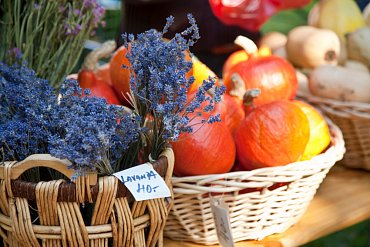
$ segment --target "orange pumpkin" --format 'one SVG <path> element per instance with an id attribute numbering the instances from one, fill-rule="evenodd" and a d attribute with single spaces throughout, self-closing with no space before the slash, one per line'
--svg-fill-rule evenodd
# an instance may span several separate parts
<path id="1" fill-rule="evenodd" d="M 233 135 L 234 135 L 235 132 L 240 123 L 244 118 L 245 116 L 245 112 L 244 112 L 242 100 L 238 98 L 225 93 L 222 97 L 222 101 L 215 106 L 215 111 L 212 113 L 215 114 L 219 113 L 221 118 L 222 123 L 224 123 L 228 128 Z"/>
<path id="2" fill-rule="evenodd" d="M 127 49 L 123 46 L 121 46 L 114 52 L 109 63 L 110 69 L 110 76 L 113 88 L 114 88 L 119 98 L 127 105 L 127 96 L 126 96 L 130 91 L 130 69 L 128 68 L 123 68 L 122 65 L 129 66 L 129 62 L 126 56 L 127 52 Z"/>
<path id="3" fill-rule="evenodd" d="M 234 43 L 236 43 L 244 48 L 248 55 L 248 59 L 240 62 L 231 67 L 225 74 L 223 77 L 227 92 L 233 91 L 235 83 L 234 81 L 235 75 L 239 76 L 245 85 L 245 89 L 252 89 L 256 88 L 260 89 L 261 93 L 259 97 L 253 102 L 256 106 L 268 103 L 275 100 L 280 100 L 293 99 L 297 93 L 298 87 L 298 81 L 294 67 L 286 60 L 280 57 L 268 54 L 268 53 L 261 55 L 258 53 L 260 52 L 254 42 L 247 38 L 246 37 L 238 36 Z"/>
<path id="4" fill-rule="evenodd" d="M 257 88 L 261 90 L 261 95 L 253 102 L 258 106 L 276 100 L 294 99 L 298 88 L 298 82 L 295 70 L 291 64 L 283 58 L 272 55 L 272 56 L 251 58 L 246 61 L 239 63 L 233 67 L 224 79 L 224 83 L 227 89 L 226 88 L 227 93 L 233 89 L 233 81 L 232 77 L 234 73 L 239 75 L 244 82 L 246 89 L 250 89 Z"/>
<path id="5" fill-rule="evenodd" d="M 180 134 L 179 140 L 171 143 L 175 156 L 174 174 L 177 176 L 188 176 L 197 175 L 216 174 L 229 172 L 234 164 L 236 151 L 235 148 L 235 144 L 232 136 L 230 132 L 222 122 L 210 124 L 205 124 L 199 128 L 195 127 L 193 133 L 184 133 Z"/>
<path id="6" fill-rule="evenodd" d="M 229 56 L 226 60 L 223 66 L 222 71 L 222 75 L 224 79 L 231 69 L 233 67 L 237 64 L 244 61 L 248 60 L 248 59 L 251 55 L 251 53 L 249 56 L 247 51 L 243 49 L 244 50 L 239 50 L 232 53 Z M 257 53 L 252 55 L 252 56 L 267 56 L 271 55 L 271 50 L 266 46 L 262 46 L 258 49 Z"/>
<path id="7" fill-rule="evenodd" d="M 89 89 L 91 93 L 88 97 L 95 97 L 102 98 L 106 99 L 108 104 L 115 104 L 119 105 L 120 101 L 112 87 L 103 79 L 96 76 L 93 71 L 85 70 L 81 70 L 78 74 L 78 80 L 79 84 L 82 89 Z"/>
<path id="8" fill-rule="evenodd" d="M 248 59 L 248 53 L 244 50 L 239 50 L 230 54 L 226 60 L 223 65 L 222 72 L 222 74 L 223 78 L 224 78 L 230 69 L 237 64 Z"/>
<path id="9" fill-rule="evenodd" d="M 90 52 L 85 58 L 77 77 L 79 84 L 82 89 L 90 89 L 91 95 L 89 96 L 93 96 L 101 98 L 105 98 L 109 104 L 120 104 L 120 101 L 111 85 L 109 70 L 109 63 L 102 66 L 97 66 L 100 59 L 110 56 L 116 46 L 115 41 L 106 41 L 98 48 Z"/>
<path id="10" fill-rule="evenodd" d="M 110 73 L 110 67 L 109 63 L 105 63 L 104 65 L 99 66 L 95 72 L 96 77 L 102 79 L 108 83 L 108 85 L 111 85 L 112 87 L 112 83 Z"/>
<path id="11" fill-rule="evenodd" d="M 304 152 L 310 136 L 310 129 L 308 120 L 304 112 L 295 104 L 286 100 L 281 101 L 276 101 L 257 107 L 246 116 L 237 129 L 235 135 L 235 140 L 237 151 L 237 158 L 239 163 L 247 170 L 266 167 L 285 165 L 299 160 Z"/>

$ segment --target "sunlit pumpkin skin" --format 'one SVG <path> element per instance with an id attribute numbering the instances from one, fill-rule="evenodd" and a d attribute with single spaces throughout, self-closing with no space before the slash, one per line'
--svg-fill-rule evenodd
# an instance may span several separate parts
<path id="1" fill-rule="evenodd" d="M 304 152 L 310 136 L 310 129 L 308 119 L 302 110 L 295 104 L 289 101 L 286 100 L 282 101 L 276 101 L 257 107 L 246 116 L 237 129 L 235 135 L 235 140 L 237 151 L 237 158 L 241 166 L 248 170 L 265 167 L 269 167 L 285 165 L 299 160 Z"/>
<path id="2" fill-rule="evenodd" d="M 224 83 L 226 87 L 226 91 L 229 92 L 234 87 L 231 78 L 233 73 L 237 73 L 244 82 L 246 89 L 250 89 L 257 88 L 261 90 L 260 96 L 253 101 L 256 106 L 262 105 L 277 100 L 282 100 L 293 99 L 296 95 L 298 87 L 298 82 L 295 70 L 293 66 L 289 62 L 282 58 L 272 55 L 270 56 L 260 56 L 248 59 L 247 61 L 241 62 L 234 66 L 226 76 L 224 79 Z"/>
<path id="3" fill-rule="evenodd" d="M 329 128 L 327 123 L 321 113 L 312 106 L 307 103 L 297 100 L 295 100 L 292 102 L 299 106 L 306 115 L 308 119 L 310 128 L 310 137 L 303 154 L 300 160 L 308 160 L 319 154 L 327 148 L 330 143 L 331 138 Z"/>
<path id="4" fill-rule="evenodd" d="M 194 133 L 182 133 L 179 138 L 179 140 L 171 143 L 175 156 L 174 174 L 177 176 L 189 176 L 196 175 L 217 174 L 229 172 L 234 164 L 236 152 L 235 145 L 232 135 L 223 123 L 217 122 L 219 123 L 207 124 L 203 125 L 200 129 L 195 128 Z"/>
<path id="5" fill-rule="evenodd" d="M 234 97 L 225 93 L 222 96 L 221 102 L 215 103 L 213 111 L 209 112 L 204 112 L 204 108 L 210 103 L 205 101 L 197 108 L 201 111 L 204 117 L 208 117 L 212 115 L 220 114 L 221 121 L 229 130 L 233 135 L 236 129 L 245 116 L 242 99 L 241 101 L 238 97 Z M 188 102 L 196 96 L 197 91 L 193 91 L 188 93 L 187 98 Z M 205 94 L 206 97 L 212 97 L 210 94 L 206 93 Z"/>
<path id="6" fill-rule="evenodd" d="M 86 70 L 82 70 L 78 73 L 78 77 L 77 79 L 81 88 L 84 89 L 89 89 L 91 93 L 88 97 L 95 97 L 102 98 L 106 99 L 108 104 L 114 104 L 119 105 L 120 101 L 112 87 L 104 80 L 100 78 L 97 78 L 93 71 Z"/>
<path id="7" fill-rule="evenodd" d="M 229 56 L 226 60 L 223 66 L 222 72 L 222 76 L 224 79 L 231 69 L 233 67 L 237 64 L 244 61 L 248 60 L 248 58 L 256 56 L 269 56 L 272 54 L 270 49 L 269 48 L 265 46 L 261 46 L 258 50 L 257 53 L 248 55 L 248 53 L 243 49 L 244 50 L 239 50 L 232 53 Z"/>
<path id="8" fill-rule="evenodd" d="M 233 136 L 235 132 L 240 123 L 244 118 L 245 117 L 245 113 L 243 107 L 243 103 L 241 99 L 237 98 L 225 93 L 222 97 L 222 101 L 216 105 L 214 113 L 219 113 L 221 118 L 221 120 L 228 128 L 232 134 Z"/>
<path id="9" fill-rule="evenodd" d="M 128 66 L 129 66 L 129 62 L 126 56 L 127 52 L 127 49 L 123 46 L 121 46 L 114 52 L 109 63 L 110 69 L 110 76 L 114 90 L 115 90 L 118 96 L 123 102 L 127 103 L 127 96 L 124 95 L 127 95 L 130 91 L 130 69 L 128 68 L 123 68 L 123 65 Z"/>

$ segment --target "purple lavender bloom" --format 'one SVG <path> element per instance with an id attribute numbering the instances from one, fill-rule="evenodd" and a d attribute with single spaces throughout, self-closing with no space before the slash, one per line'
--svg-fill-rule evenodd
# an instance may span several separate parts
<path id="1" fill-rule="evenodd" d="M 163 34 L 166 33 L 174 21 L 173 17 L 167 18 L 167 22 L 162 32 L 152 29 L 137 35 L 136 40 L 132 34 L 123 34 L 122 37 L 126 48 L 130 47 L 127 57 L 131 65 L 130 69 L 133 73 L 130 82 L 131 89 L 139 104 L 148 107 L 148 111 L 153 115 L 158 127 L 161 131 L 158 133 L 162 142 L 158 145 L 163 145 L 163 142 L 173 141 L 177 139 L 182 132 L 192 132 L 191 120 L 186 115 L 195 112 L 196 116 L 200 115 L 200 107 L 203 102 L 209 102 L 204 111 L 212 111 L 215 103 L 220 102 L 224 89 L 216 89 L 214 98 L 206 96 L 206 92 L 215 86 L 215 81 L 213 77 L 205 81 L 198 91 L 193 99 L 188 99 L 187 92 L 195 78 L 186 79 L 186 73 L 192 68 L 192 63 L 186 60 L 184 55 L 189 49 L 199 38 L 199 31 L 195 21 L 192 15 L 188 15 L 190 27 L 185 30 L 168 41 L 163 40 Z M 219 116 L 210 116 L 205 122 L 212 123 L 218 121 Z"/>
<path id="2" fill-rule="evenodd" d="M 119 106 L 107 104 L 106 100 L 92 97 L 81 97 L 82 91 L 76 80 L 66 80 L 58 93 L 62 96 L 59 100 L 54 90 L 47 81 L 37 77 L 35 72 L 23 65 L 14 64 L 10 66 L 0 62 L 0 122 L 0 160 L 22 160 L 33 153 L 49 153 L 58 158 L 67 159 L 72 162 L 71 168 L 76 171 L 76 175 L 95 170 L 101 173 L 108 174 L 117 169 L 118 162 L 132 143 L 137 141 L 144 129 L 139 127 L 140 117 L 134 114 L 128 114 Z"/>
<path id="3" fill-rule="evenodd" d="M 0 116 L 0 149 L 5 153 L 0 153 L 1 160 L 21 160 L 33 153 L 47 153 L 47 139 L 48 131 L 52 131 L 53 128 L 50 121 L 50 115 L 52 115 L 57 105 L 57 98 L 52 87 L 46 81 L 36 77 L 36 73 L 23 65 L 16 64 L 9 66 L 0 62 L 0 112 L 2 113 Z"/>
<path id="4" fill-rule="evenodd" d="M 73 12 L 76 16 L 81 16 L 81 11 L 78 9 L 74 9 Z"/>
<path id="5" fill-rule="evenodd" d="M 34 3 L 34 9 L 36 10 L 40 10 L 41 9 L 41 5 L 37 3 Z"/>

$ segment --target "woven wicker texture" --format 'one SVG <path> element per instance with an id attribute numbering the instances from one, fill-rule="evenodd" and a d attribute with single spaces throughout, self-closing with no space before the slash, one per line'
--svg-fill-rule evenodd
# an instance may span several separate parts
<path id="1" fill-rule="evenodd" d="M 211 197 L 222 198 L 229 206 L 232 235 L 235 241 L 250 239 L 261 239 L 271 234 L 283 232 L 298 221 L 306 210 L 317 189 L 331 167 L 342 158 L 345 151 L 343 138 L 340 129 L 334 125 L 330 124 L 332 139 L 330 147 L 323 153 L 307 161 L 296 162 L 285 166 L 258 169 L 251 171 L 232 172 L 224 174 L 172 178 L 174 197 L 174 205 L 168 218 L 164 232 L 165 236 L 175 240 L 191 241 L 206 244 L 213 244 L 218 243 L 210 202 Z"/>
<path id="2" fill-rule="evenodd" d="M 343 159 L 338 163 L 351 168 L 358 168 L 368 170 L 370 170 L 370 103 L 352 102 L 345 102 L 314 96 L 305 90 L 298 93 L 299 97 L 318 108 L 338 126 L 342 131 L 346 146 L 346 152 Z"/>
<path id="3" fill-rule="evenodd" d="M 63 162 L 52 157 L 36 155 L 22 162 L 6 162 L 0 171 L 0 235 L 5 246 L 17 247 L 28 246 L 43 246 L 47 247 L 68 246 L 74 247 L 87 246 L 97 246 L 101 247 L 110 246 L 163 246 L 163 230 L 170 209 L 172 205 L 172 199 L 164 198 L 136 202 L 124 186 L 113 176 L 99 177 L 96 185 L 92 186 L 93 176 L 80 177 L 73 183 L 62 180 L 56 180 L 45 182 L 32 183 L 16 180 L 22 172 L 33 166 L 45 166 L 55 168 L 66 175 L 70 174 Z M 168 148 L 153 166 L 164 178 L 169 187 L 173 170 L 174 156 L 172 150 Z M 86 204 L 94 204 L 90 218 L 86 220 L 83 211 Z M 66 195 L 61 196 L 61 192 L 67 189 Z"/>

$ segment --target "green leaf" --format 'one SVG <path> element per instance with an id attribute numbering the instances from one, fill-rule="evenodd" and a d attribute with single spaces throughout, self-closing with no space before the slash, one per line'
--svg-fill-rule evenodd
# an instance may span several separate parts
<path id="1" fill-rule="evenodd" d="M 312 7 L 317 1 L 318 0 L 314 0 L 303 8 L 300 8 L 281 11 L 272 16 L 271 17 L 261 28 L 261 33 L 264 34 L 268 32 L 276 31 L 279 32 L 286 34 L 293 28 L 300 25 L 307 25 L 307 17 L 309 12 Z"/>

